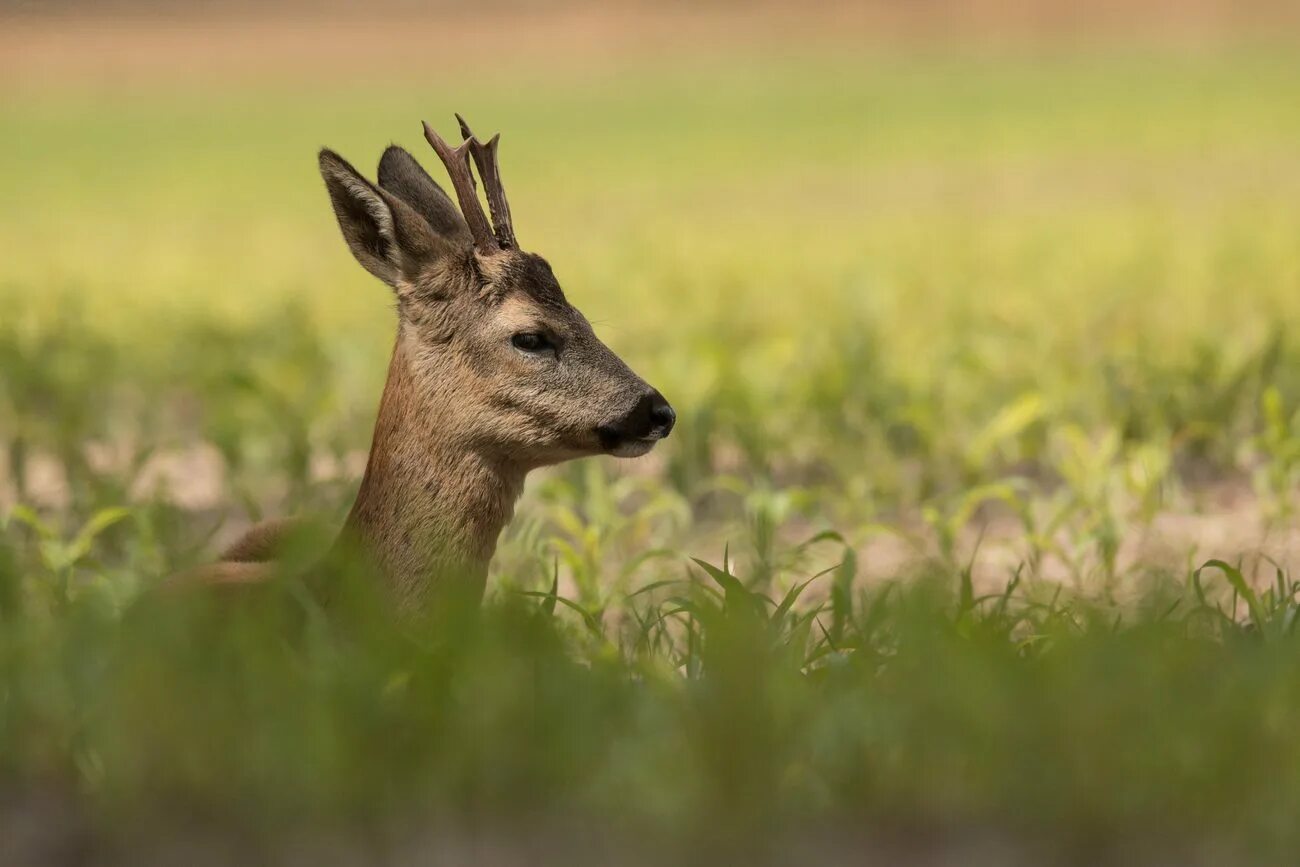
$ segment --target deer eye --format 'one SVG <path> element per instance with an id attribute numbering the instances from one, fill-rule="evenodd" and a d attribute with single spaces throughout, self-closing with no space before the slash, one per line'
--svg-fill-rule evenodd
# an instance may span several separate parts
<path id="1" fill-rule="evenodd" d="M 531 353 L 541 353 L 555 350 L 553 342 L 544 334 L 536 332 L 522 332 L 512 336 L 511 341 L 513 346 L 520 351 Z"/>

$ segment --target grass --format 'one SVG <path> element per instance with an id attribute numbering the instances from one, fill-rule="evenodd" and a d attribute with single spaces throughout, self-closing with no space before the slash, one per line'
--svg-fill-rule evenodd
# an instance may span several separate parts
<path id="1" fill-rule="evenodd" d="M 1287 326 L 1300 312 L 1299 74 L 1281 47 L 1215 51 L 1078 51 L 1062 54 L 725 54 L 664 68 L 631 62 L 585 81 L 558 72 L 524 92 L 506 74 L 486 82 L 472 104 L 408 84 L 304 88 L 288 81 L 183 94 L 164 85 L 106 97 L 75 88 L 14 92 L 0 108 L 4 247 L 0 270 L 0 443 L 8 454 L 0 548 L 0 793 L 50 790 L 75 807 L 79 832 L 127 853 L 183 828 L 197 847 L 207 827 L 268 857 L 284 839 L 439 847 L 479 834 L 577 859 L 637 861 L 648 838 L 669 858 L 704 857 L 716 845 L 837 853 L 988 852 L 992 862 L 1156 856 L 1209 863 L 1286 859 L 1300 802 L 1295 580 L 1253 554 L 1285 556 L 1299 467 L 1300 345 Z M 504 133 L 504 166 L 521 239 L 553 261 L 567 292 L 613 346 L 675 402 L 680 429 L 650 461 L 582 461 L 534 478 L 495 563 L 485 612 L 397 630 L 363 591 L 339 620 L 325 620 L 299 585 L 286 581 L 252 605 L 154 604 L 139 594 L 166 574 L 210 558 L 217 541 L 261 514 L 308 513 L 331 527 L 349 503 L 380 387 L 393 324 L 385 290 L 350 263 L 314 174 L 313 151 L 325 143 L 364 166 L 393 138 L 418 150 L 418 119 L 448 119 L 455 108 Z M 1227 491 L 1250 517 L 1210 541 L 1178 535 L 1174 550 L 1154 557 L 1145 543 Z"/>

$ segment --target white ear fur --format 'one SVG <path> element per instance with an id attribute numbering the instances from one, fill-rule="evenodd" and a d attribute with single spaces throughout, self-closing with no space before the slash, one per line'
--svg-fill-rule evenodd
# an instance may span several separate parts
<path id="1" fill-rule="evenodd" d="M 324 150 L 319 155 L 319 165 L 343 236 L 354 256 L 365 269 L 389 285 L 396 287 L 402 263 L 392 210 L 377 188 L 364 179 L 352 166 L 332 151 Z"/>
<path id="2" fill-rule="evenodd" d="M 343 173 L 336 177 L 339 183 L 354 197 L 362 203 L 374 221 L 381 236 L 392 244 L 396 241 L 393 224 L 393 216 L 386 202 L 369 184 L 354 176 Z M 391 248 L 395 252 L 395 246 Z"/>

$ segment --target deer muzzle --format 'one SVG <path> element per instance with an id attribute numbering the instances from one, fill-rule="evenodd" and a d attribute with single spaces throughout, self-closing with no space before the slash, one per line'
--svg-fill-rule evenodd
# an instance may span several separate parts
<path id="1" fill-rule="evenodd" d="M 657 441 L 667 437 L 675 425 L 676 413 L 666 399 L 656 389 L 650 389 L 639 397 L 631 411 L 615 421 L 598 426 L 596 431 L 603 449 L 608 453 L 618 457 L 636 457 L 649 452 Z"/>

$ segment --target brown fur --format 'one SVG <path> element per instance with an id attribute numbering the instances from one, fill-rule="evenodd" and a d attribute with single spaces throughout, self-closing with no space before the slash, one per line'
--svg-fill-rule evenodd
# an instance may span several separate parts
<path id="1" fill-rule="evenodd" d="M 345 541 L 369 552 L 382 572 L 389 577 L 403 606 L 422 603 L 434 579 L 444 575 L 470 583 L 479 595 L 500 532 L 511 517 L 528 467 L 486 444 L 473 442 L 466 434 L 456 398 L 456 379 L 435 385 L 433 377 L 421 382 L 415 357 L 422 350 L 406 324 L 400 330 L 380 408 L 367 469 L 344 531 Z"/>
<path id="2" fill-rule="evenodd" d="M 301 526 L 301 520 L 294 518 L 281 518 L 264 521 L 253 526 L 221 553 L 219 560 L 223 562 L 240 563 L 263 563 L 272 561 L 282 554 L 286 538 Z"/>
<path id="3" fill-rule="evenodd" d="M 358 546 L 385 577 L 397 603 L 405 609 L 424 609 L 441 590 L 480 598 L 499 534 L 510 519 L 529 470 L 590 454 L 641 455 L 672 429 L 673 415 L 667 404 L 598 339 L 583 315 L 568 303 L 550 267 L 541 257 L 514 249 L 476 250 L 458 210 L 408 153 L 391 147 L 381 162 L 377 188 L 330 151 L 321 153 L 321 170 L 345 239 L 360 263 L 394 290 L 398 304 L 398 330 L 367 466 L 358 495 L 336 546 Z M 258 524 L 225 552 L 222 563 L 180 577 L 185 583 L 238 584 L 261 581 L 295 524 L 291 519 Z M 536 335 L 545 337 L 543 349 L 532 347 Z"/>

